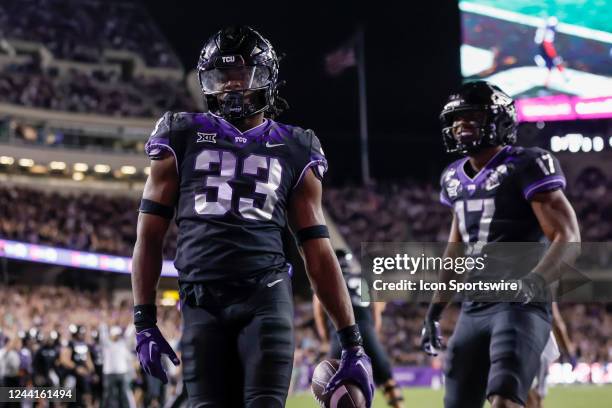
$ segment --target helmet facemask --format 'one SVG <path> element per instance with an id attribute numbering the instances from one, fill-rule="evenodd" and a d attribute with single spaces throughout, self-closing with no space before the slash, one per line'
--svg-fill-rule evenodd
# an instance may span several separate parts
<path id="1" fill-rule="evenodd" d="M 509 144 L 513 144 L 516 140 L 516 125 L 504 115 L 500 114 L 502 109 L 498 106 L 494 105 L 486 106 L 474 106 L 464 105 L 456 108 L 444 109 L 440 117 L 442 124 L 442 131 L 444 144 L 448 153 L 473 154 L 486 147 L 497 146 L 503 146 Z M 453 131 L 457 126 L 458 119 L 464 116 L 469 118 L 462 121 L 467 123 L 478 133 L 474 139 L 464 138 L 465 140 L 456 137 Z M 469 117 L 476 117 L 479 113 L 482 116 L 476 120 L 470 120 Z"/>
<path id="2" fill-rule="evenodd" d="M 440 115 L 443 139 L 447 152 L 451 153 L 472 154 L 485 147 L 510 145 L 516 142 L 516 135 L 517 119 L 514 101 L 498 87 L 485 81 L 475 81 L 464 84 L 458 91 L 450 96 Z M 457 122 L 468 123 L 471 129 L 477 129 L 477 137 L 457 137 L 453 129 L 457 126 Z"/>
<path id="3" fill-rule="evenodd" d="M 470 154 L 476 152 L 484 147 L 495 145 L 496 135 L 496 125 L 490 121 L 491 115 L 487 112 L 488 108 L 477 106 L 462 106 L 462 107 L 450 110 L 445 110 L 441 115 L 443 139 L 447 152 L 452 153 Z M 463 134 L 457 136 L 455 131 L 459 131 Z"/>
<path id="4" fill-rule="evenodd" d="M 207 70 L 200 70 L 198 74 L 201 88 L 204 94 L 209 110 L 218 115 L 230 119 L 238 119 L 251 116 L 266 110 L 271 104 L 271 98 L 274 84 L 271 71 L 268 66 L 258 65 L 253 66 L 236 65 L 232 66 L 222 66 Z"/>

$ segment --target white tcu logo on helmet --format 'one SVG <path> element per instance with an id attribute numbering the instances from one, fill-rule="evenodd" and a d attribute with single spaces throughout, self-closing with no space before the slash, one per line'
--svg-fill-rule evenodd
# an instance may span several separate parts
<path id="1" fill-rule="evenodd" d="M 222 61 L 225 63 L 231 63 L 235 62 L 235 56 L 222 56 Z"/>

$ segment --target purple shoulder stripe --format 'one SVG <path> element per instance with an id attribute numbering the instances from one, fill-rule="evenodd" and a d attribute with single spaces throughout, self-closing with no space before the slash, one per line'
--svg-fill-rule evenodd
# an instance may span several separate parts
<path id="1" fill-rule="evenodd" d="M 565 177 L 556 175 L 543 178 L 529 185 L 523 189 L 523 192 L 525 199 L 529 200 L 534 194 L 545 191 L 548 191 L 560 188 L 565 188 L 566 184 Z"/>
<path id="2" fill-rule="evenodd" d="M 327 160 L 323 158 L 318 158 L 310 161 L 303 169 L 298 179 L 292 188 L 294 189 L 298 186 L 305 175 L 307 170 L 312 167 L 316 166 L 315 168 L 315 172 L 318 178 L 322 179 L 324 174 L 328 168 Z M 319 168 L 322 167 L 322 169 Z"/>
<path id="3" fill-rule="evenodd" d="M 146 143 L 145 150 L 148 156 L 153 160 L 158 160 L 163 158 L 162 151 L 165 150 L 171 153 L 174 157 L 177 174 L 179 174 L 178 159 L 174 149 L 167 144 L 157 143 Z"/>

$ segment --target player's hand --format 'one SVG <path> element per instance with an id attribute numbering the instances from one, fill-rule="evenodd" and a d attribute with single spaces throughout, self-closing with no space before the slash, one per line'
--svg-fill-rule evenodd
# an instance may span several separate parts
<path id="1" fill-rule="evenodd" d="M 429 355 L 433 356 L 437 356 L 440 351 L 443 350 L 442 337 L 439 323 L 437 320 L 426 318 L 423 327 L 421 335 L 421 347 L 423 351 Z"/>
<path id="2" fill-rule="evenodd" d="M 545 301 L 546 295 L 546 282 L 542 275 L 535 273 L 531 273 L 518 281 L 519 288 L 514 298 L 516 302 L 526 304 L 534 301 Z"/>
<path id="3" fill-rule="evenodd" d="M 342 351 L 339 367 L 335 375 L 330 380 L 326 387 L 324 394 L 332 393 L 344 382 L 352 382 L 359 386 L 363 393 L 366 401 L 366 407 L 371 407 L 375 388 L 374 383 L 370 358 L 365 353 L 364 349 L 360 346 L 356 346 Z"/>
<path id="4" fill-rule="evenodd" d="M 162 365 L 161 357 L 165 353 L 176 367 L 181 363 L 177 356 L 163 336 L 157 326 L 142 330 L 135 334 L 137 342 L 136 350 L 141 367 L 148 374 L 157 378 L 165 384 L 168 382 L 167 375 Z"/>

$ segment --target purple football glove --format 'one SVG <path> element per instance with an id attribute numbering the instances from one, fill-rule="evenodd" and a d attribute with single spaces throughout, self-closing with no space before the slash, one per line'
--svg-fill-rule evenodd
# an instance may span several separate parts
<path id="1" fill-rule="evenodd" d="M 175 366 L 179 366 L 180 362 L 177 356 L 163 336 L 159 329 L 155 326 L 141 331 L 136 334 L 137 345 L 136 350 L 140 364 L 144 371 L 148 374 L 159 379 L 165 384 L 168 382 L 167 375 L 162 365 L 161 357 L 163 353 L 168 356 Z"/>
<path id="2" fill-rule="evenodd" d="M 375 387 L 373 381 L 372 369 L 370 359 L 365 353 L 363 347 L 357 346 L 342 351 L 339 367 L 336 373 L 330 380 L 326 387 L 324 394 L 332 393 L 344 382 L 352 382 L 359 386 L 363 393 L 366 400 L 366 406 L 371 408 Z"/>

